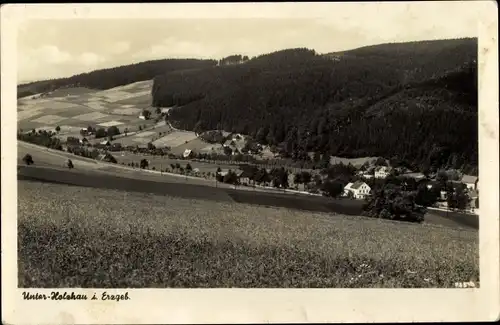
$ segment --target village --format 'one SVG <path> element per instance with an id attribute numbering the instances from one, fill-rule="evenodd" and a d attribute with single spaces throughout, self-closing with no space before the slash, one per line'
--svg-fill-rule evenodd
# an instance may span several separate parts
<path id="1" fill-rule="evenodd" d="M 236 188 L 243 187 L 330 197 L 337 199 L 367 201 L 375 194 L 392 184 L 398 187 L 401 192 L 415 193 L 415 204 L 442 211 L 460 211 L 478 214 L 479 204 L 479 182 L 477 176 L 463 174 L 456 170 L 440 170 L 432 174 L 425 175 L 403 167 L 391 167 L 386 159 L 376 158 L 362 160 L 339 162 L 331 158 L 329 162 L 318 168 L 292 167 L 277 156 L 262 158 L 263 145 L 252 143 L 253 152 L 249 149 L 244 135 L 226 133 L 222 141 L 213 146 L 222 149 L 217 152 L 212 148 L 209 153 L 186 149 L 181 153 L 173 153 L 170 147 L 162 147 L 158 148 L 150 143 L 146 145 L 122 146 L 121 140 L 131 134 L 123 134 L 114 126 L 109 127 L 103 141 L 97 136 L 98 130 L 89 126 L 80 130 L 80 137 L 67 137 L 66 141 L 60 141 L 59 149 L 77 155 L 161 175 L 176 174 L 207 179 L 232 185 Z M 34 134 L 32 130 L 18 135 L 22 141 L 33 142 L 34 137 L 55 136 L 57 132 L 40 130 Z"/>

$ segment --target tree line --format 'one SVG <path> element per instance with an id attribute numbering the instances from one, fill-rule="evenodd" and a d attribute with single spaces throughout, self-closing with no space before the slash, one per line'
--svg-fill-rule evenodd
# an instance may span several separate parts
<path id="1" fill-rule="evenodd" d="M 133 83 L 152 79 L 157 75 L 176 70 L 206 68 L 217 64 L 217 60 L 179 59 L 164 59 L 162 60 L 153 60 L 129 65 L 125 65 L 106 69 L 102 69 L 76 75 L 66 78 L 60 78 L 34 82 L 23 84 L 18 86 L 18 91 L 17 98 L 25 97 L 30 95 L 49 92 L 64 87 L 86 87 L 86 88 L 103 90 Z"/>

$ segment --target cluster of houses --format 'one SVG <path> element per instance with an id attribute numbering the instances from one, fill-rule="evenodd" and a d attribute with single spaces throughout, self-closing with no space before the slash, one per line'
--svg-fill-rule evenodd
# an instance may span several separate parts
<path id="1" fill-rule="evenodd" d="M 467 193 L 470 199 L 470 206 L 472 209 L 477 208 L 477 200 L 479 196 L 479 181 L 477 176 L 467 175 L 463 175 L 460 180 L 449 181 L 454 188 L 462 184 L 466 186 Z M 349 183 L 345 186 L 343 195 L 347 197 L 351 197 L 355 199 L 364 199 L 371 194 L 371 189 L 369 185 L 362 181 L 357 181 L 353 183 Z M 387 178 L 392 173 L 393 169 L 386 166 L 379 166 L 374 168 L 374 170 L 368 171 L 360 171 L 357 175 L 367 179 L 372 178 L 383 179 Z M 421 173 L 415 173 L 407 170 L 400 174 L 401 177 L 413 178 L 417 181 L 426 180 L 426 176 Z M 440 201 L 439 206 L 446 207 L 447 192 L 443 190 L 440 193 Z M 431 189 L 439 183 L 434 180 L 427 180 L 427 189 Z"/>

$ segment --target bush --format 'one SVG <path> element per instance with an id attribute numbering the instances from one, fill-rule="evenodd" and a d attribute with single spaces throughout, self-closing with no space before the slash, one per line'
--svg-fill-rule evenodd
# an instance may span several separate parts
<path id="1" fill-rule="evenodd" d="M 68 159 L 67 164 L 68 168 L 70 169 L 74 168 L 74 166 L 71 159 Z"/>
<path id="2" fill-rule="evenodd" d="M 142 169 L 146 169 L 149 165 L 148 161 L 146 159 L 142 159 L 140 162 L 140 168 Z"/>
<path id="3" fill-rule="evenodd" d="M 103 159 L 104 161 L 116 164 L 117 162 L 117 161 L 111 154 L 107 153 L 104 157 Z"/>
<path id="4" fill-rule="evenodd" d="M 402 191 L 401 187 L 396 186 L 392 184 L 389 184 L 378 190 L 373 190 L 373 194 L 363 208 L 364 211 L 363 215 L 376 218 L 388 219 L 420 223 L 424 221 L 424 216 L 427 208 L 418 206 L 415 202 L 415 192 Z"/>
<path id="5" fill-rule="evenodd" d="M 109 136 L 113 137 L 111 136 L 119 135 L 120 133 L 120 132 L 117 126 L 112 126 L 108 128 L 107 132 L 108 136 Z"/>
<path id="6" fill-rule="evenodd" d="M 107 136 L 107 133 L 105 129 L 103 128 L 99 128 L 96 132 L 95 137 L 98 138 L 103 138 Z"/>
<path id="7" fill-rule="evenodd" d="M 23 158 L 24 159 L 22 159 L 25 164 L 28 165 L 34 164 L 34 162 L 32 156 L 30 154 L 26 154 Z"/>
<path id="8" fill-rule="evenodd" d="M 342 183 L 335 181 L 327 180 L 321 185 L 321 189 L 324 195 L 330 197 L 336 197 L 340 196 L 343 192 L 343 187 Z"/>

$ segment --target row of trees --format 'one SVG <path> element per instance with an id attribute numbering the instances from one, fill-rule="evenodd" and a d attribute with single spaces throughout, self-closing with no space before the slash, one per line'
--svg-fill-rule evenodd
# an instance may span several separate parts
<path id="1" fill-rule="evenodd" d="M 59 150 L 63 150 L 62 143 L 59 138 L 55 137 L 56 133 L 50 132 L 52 131 L 40 130 L 37 131 L 34 129 L 27 133 L 23 133 L 22 130 L 17 135 L 17 139 L 23 141 L 42 146 L 52 149 Z"/>

